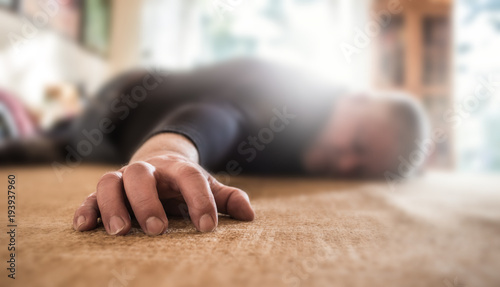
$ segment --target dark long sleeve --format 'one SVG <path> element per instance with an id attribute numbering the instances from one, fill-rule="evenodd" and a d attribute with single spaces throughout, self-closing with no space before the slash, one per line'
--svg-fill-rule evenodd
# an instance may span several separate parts
<path id="1" fill-rule="evenodd" d="M 170 114 L 149 134 L 148 138 L 159 133 L 170 132 L 182 134 L 192 141 L 198 150 L 200 159 L 200 164 L 206 168 L 210 169 L 218 165 L 234 148 L 242 133 L 243 117 L 239 110 L 235 109 L 231 104 L 216 102 L 202 102 L 196 103 L 186 104 L 180 107 L 174 112 Z"/>
<path id="2" fill-rule="evenodd" d="M 328 116 L 333 105 L 335 95 L 339 94 L 339 90 L 328 85 L 321 84 L 301 73 L 297 73 L 286 68 L 257 61 L 242 60 L 230 62 L 185 73 L 156 72 L 152 75 L 147 70 L 127 74 L 114 81 L 98 95 L 96 103 L 72 128 L 70 144 L 73 150 L 77 150 L 80 143 L 89 141 L 83 131 L 101 131 L 101 121 L 106 120 L 113 126 L 110 132 L 102 131 L 102 142 L 82 160 L 111 162 L 125 165 L 137 149 L 147 140 L 158 133 L 171 132 L 184 135 L 193 142 L 199 152 L 200 164 L 210 171 L 217 172 L 236 169 L 245 173 L 278 173 L 289 174 L 302 172 L 301 156 Z M 139 101 L 134 98 L 134 89 L 144 86 L 144 78 L 149 80 L 157 79 L 158 86 L 147 91 L 147 97 Z"/>

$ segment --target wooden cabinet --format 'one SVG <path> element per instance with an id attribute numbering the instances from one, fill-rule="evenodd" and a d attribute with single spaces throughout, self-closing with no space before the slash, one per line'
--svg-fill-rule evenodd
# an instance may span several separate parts
<path id="1" fill-rule="evenodd" d="M 451 86 L 452 36 L 451 24 L 452 2 L 448 0 L 421 0 L 417 1 L 403 0 L 374 0 L 371 13 L 375 19 L 382 11 L 390 11 L 389 6 L 398 4 L 402 7 L 400 12 L 391 14 L 390 22 L 381 29 L 380 35 L 376 38 L 373 58 L 374 64 L 373 76 L 374 86 L 379 89 L 390 90 L 403 90 L 409 92 L 419 98 L 425 106 L 431 120 L 432 129 L 443 129 L 448 135 L 448 140 L 442 143 L 436 144 L 436 148 L 430 159 L 430 164 L 435 167 L 451 168 L 454 164 L 452 128 L 444 122 L 444 113 L 451 108 L 453 103 Z"/>

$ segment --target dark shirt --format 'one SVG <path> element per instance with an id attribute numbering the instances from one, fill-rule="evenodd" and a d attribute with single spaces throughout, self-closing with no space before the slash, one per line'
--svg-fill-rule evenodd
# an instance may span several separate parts
<path id="1" fill-rule="evenodd" d="M 87 159 L 120 163 L 126 163 L 141 144 L 153 135 L 164 132 L 174 132 L 184 135 L 194 143 L 199 152 L 200 164 L 213 172 L 222 171 L 233 175 L 244 173 L 290 174 L 303 172 L 301 158 L 306 148 L 317 135 L 329 116 L 335 100 L 342 91 L 328 84 L 322 83 L 307 75 L 281 66 L 255 60 L 246 59 L 233 61 L 189 72 L 179 73 L 140 71 L 129 72 L 115 79 L 101 90 L 84 116 L 74 127 L 76 134 L 72 141 L 75 149 L 80 141 L 87 139 L 91 133 L 99 140 L 97 129 L 103 133 L 102 142 L 88 155 Z"/>

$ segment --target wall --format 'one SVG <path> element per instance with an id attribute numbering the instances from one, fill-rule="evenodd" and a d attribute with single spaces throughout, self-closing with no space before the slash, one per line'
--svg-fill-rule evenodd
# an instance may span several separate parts
<path id="1" fill-rule="evenodd" d="M 11 12 L 0 10 L 0 88 L 15 94 L 21 98 L 28 106 L 35 107 L 42 105 L 45 85 L 63 82 L 82 85 L 90 93 L 95 92 L 108 76 L 109 70 L 107 60 L 80 47 L 75 41 L 68 39 L 48 28 L 29 29 L 30 25 L 27 19 Z"/>

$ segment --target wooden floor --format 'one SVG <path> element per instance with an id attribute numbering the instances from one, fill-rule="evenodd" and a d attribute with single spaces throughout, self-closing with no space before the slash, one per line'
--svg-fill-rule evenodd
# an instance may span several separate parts
<path id="1" fill-rule="evenodd" d="M 160 237 L 147 237 L 136 227 L 125 237 L 108 236 L 102 227 L 86 234 L 72 230 L 72 214 L 87 194 L 92 193 L 99 175 L 114 167 L 82 166 L 65 175 L 60 182 L 51 167 L 0 169 L 0 185 L 4 192 L 1 200 L 0 235 L 1 286 L 276 286 L 435 286 L 439 287 L 472 286 L 500 286 L 500 178 L 490 177 L 473 177 L 442 174 L 430 174 L 390 190 L 386 182 L 345 182 L 309 179 L 235 178 L 231 183 L 249 192 L 258 216 L 254 222 L 242 223 L 223 216 L 216 232 L 204 234 L 196 232 L 192 224 L 181 219 L 170 219 L 170 232 Z M 17 178 L 16 280 L 7 278 L 8 243 L 7 224 L 7 176 L 13 172 Z"/>

